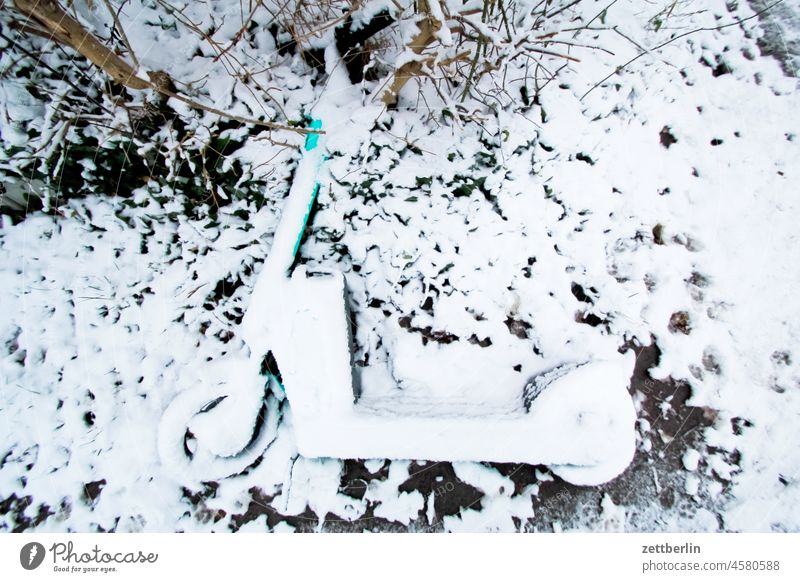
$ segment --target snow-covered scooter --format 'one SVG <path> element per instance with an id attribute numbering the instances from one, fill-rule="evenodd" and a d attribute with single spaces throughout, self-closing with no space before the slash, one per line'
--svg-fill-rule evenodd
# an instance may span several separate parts
<path id="1" fill-rule="evenodd" d="M 265 382 L 257 373 L 266 354 L 271 353 L 279 369 L 283 388 L 290 404 L 297 450 L 304 456 L 350 459 L 412 459 L 432 461 L 480 461 L 547 465 L 563 479 L 579 485 L 597 485 L 618 476 L 629 464 L 635 451 L 635 409 L 627 389 L 635 360 L 630 352 L 609 360 L 567 364 L 519 385 L 519 406 L 505 413 L 481 413 L 480 409 L 454 415 L 438 413 L 435 403 L 416 407 L 425 412 L 414 415 L 375 410 L 361 405 L 353 380 L 345 282 L 341 271 L 309 277 L 303 266 L 292 268 L 319 186 L 318 175 L 325 158 L 319 133 L 309 135 L 268 256 L 260 272 L 240 331 L 251 352 L 250 360 L 234 363 L 242 382 Z M 233 387 L 221 394 L 222 380 L 214 388 L 177 398 L 165 415 L 160 443 L 162 456 L 200 478 L 224 477 L 233 467 L 255 459 L 264 442 L 246 442 L 229 440 L 210 433 L 213 408 L 243 406 L 260 409 L 260 403 L 247 403 L 264 391 L 245 391 L 249 396 L 235 398 Z M 180 437 L 189 415 L 193 433 L 205 432 L 216 445 L 206 463 L 187 461 Z M 320 129 L 322 124 L 316 119 L 311 128 Z"/>

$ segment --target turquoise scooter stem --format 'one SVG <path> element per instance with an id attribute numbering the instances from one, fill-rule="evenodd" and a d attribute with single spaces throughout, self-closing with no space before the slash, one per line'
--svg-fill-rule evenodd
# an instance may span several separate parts
<path id="1" fill-rule="evenodd" d="M 272 245 L 264 266 L 265 277 L 261 277 L 265 285 L 276 284 L 279 279 L 287 279 L 294 263 L 315 200 L 319 189 L 318 173 L 324 159 L 323 148 L 319 146 L 320 134 L 309 134 L 306 139 L 304 153 L 296 168 L 295 177 L 288 196 L 284 204 L 280 221 L 274 235 Z M 322 126 L 321 120 L 315 119 L 310 122 L 310 129 L 320 130 Z"/>
<path id="2" fill-rule="evenodd" d="M 310 214 L 319 191 L 320 183 L 316 179 L 313 188 L 310 194 L 307 209 L 302 223 L 302 227 L 297 237 L 292 255 L 293 259 L 296 258 Z M 308 152 L 315 150 L 319 142 L 320 134 L 317 133 L 307 134 L 305 145 L 305 151 Z M 310 129 L 320 130 L 323 122 L 319 119 L 313 119 L 309 125 Z M 318 164 L 317 170 L 320 169 Z"/>

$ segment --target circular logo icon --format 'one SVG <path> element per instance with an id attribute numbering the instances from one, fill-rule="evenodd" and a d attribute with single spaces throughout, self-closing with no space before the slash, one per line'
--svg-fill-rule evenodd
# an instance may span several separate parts
<path id="1" fill-rule="evenodd" d="M 20 552 L 20 562 L 23 568 L 27 570 L 33 570 L 40 566 L 45 557 L 45 549 L 43 545 L 37 542 L 30 542 L 23 546 Z"/>

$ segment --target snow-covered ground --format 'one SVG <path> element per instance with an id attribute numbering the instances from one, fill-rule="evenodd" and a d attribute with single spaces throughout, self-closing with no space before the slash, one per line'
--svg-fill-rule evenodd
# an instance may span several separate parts
<path id="1" fill-rule="evenodd" d="M 636 356 L 631 392 L 638 411 L 636 457 L 622 477 L 596 488 L 569 485 L 543 466 L 457 462 L 312 459 L 298 456 L 290 403 L 275 385 L 265 392 L 241 390 L 192 421 L 185 449 L 226 455 L 245 449 L 234 461 L 187 464 L 180 439 L 164 445 L 176 425 L 184 433 L 181 405 L 246 383 L 259 372 L 249 367 L 240 324 L 271 243 L 290 178 L 290 153 L 283 151 L 264 187 L 265 205 L 237 199 L 213 216 L 186 215 L 181 192 L 136 191 L 132 200 L 92 194 L 15 222 L 4 216 L 0 236 L 0 331 L 5 349 L 0 360 L 0 528 L 45 531 L 257 531 L 394 529 L 468 531 L 548 530 L 800 531 L 800 377 L 797 237 L 800 91 L 786 63 L 760 55 L 761 21 L 747 3 L 681 2 L 659 27 L 651 25 L 658 8 L 631 0 L 610 5 L 596 30 L 579 38 L 606 50 L 580 48 L 534 103 L 515 97 L 477 124 L 403 108 L 390 112 L 360 99 L 360 88 L 309 83 L 299 59 L 285 55 L 272 79 L 283 84 L 286 111 L 308 110 L 336 90 L 343 113 L 326 135 L 328 158 L 320 172 L 318 206 L 299 256 L 308 272 L 343 271 L 353 323 L 354 374 L 361 387 L 360 402 L 378 414 L 430 415 L 431 401 L 450 416 L 507 407 L 527 380 L 562 363 L 604 358 L 626 348 Z M 156 36 L 145 27 L 131 38 L 144 64 L 153 70 L 192 50 L 173 35 Z M 583 2 L 564 14 L 563 25 L 588 22 L 609 3 Z M 275 155 L 275 145 L 251 140 L 235 155 L 261 164 Z M 210 76 L 208 96 L 218 107 L 233 106 L 225 75 Z M 780 5 L 786 26 L 800 10 L 788 0 Z M 595 84 L 641 53 L 641 47 L 654 48 L 601 83 Z M 257 41 L 274 53 L 271 36 Z M 3 140 L 14 128 L 4 120 Z"/>

